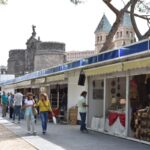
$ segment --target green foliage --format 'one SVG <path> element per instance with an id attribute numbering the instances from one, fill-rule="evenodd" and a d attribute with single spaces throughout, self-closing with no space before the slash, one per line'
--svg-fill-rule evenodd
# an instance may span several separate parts
<path id="1" fill-rule="evenodd" d="M 7 0 L 0 0 L 0 4 L 6 4 L 7 2 Z"/>
<path id="2" fill-rule="evenodd" d="M 150 11 L 150 4 L 149 0 L 138 0 L 137 4 L 137 8 L 139 12 L 146 13 L 148 14 Z"/>
<path id="3" fill-rule="evenodd" d="M 76 5 L 82 3 L 84 1 L 80 0 L 69 0 Z"/>

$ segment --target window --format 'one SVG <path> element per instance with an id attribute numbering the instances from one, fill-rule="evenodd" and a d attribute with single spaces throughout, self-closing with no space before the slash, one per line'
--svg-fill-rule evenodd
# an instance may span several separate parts
<path id="1" fill-rule="evenodd" d="M 130 32 L 130 37 L 133 37 L 133 32 Z"/>
<path id="2" fill-rule="evenodd" d="M 122 37 L 122 30 L 120 33 L 120 37 Z"/>
<path id="3" fill-rule="evenodd" d="M 119 32 L 117 32 L 116 38 L 119 38 Z"/>
<path id="4" fill-rule="evenodd" d="M 99 35 L 97 38 L 97 42 L 99 42 Z"/>
<path id="5" fill-rule="evenodd" d="M 100 41 L 102 41 L 102 36 L 100 36 Z"/>
<path id="6" fill-rule="evenodd" d="M 127 30 L 126 33 L 127 37 L 129 37 L 129 32 Z"/>

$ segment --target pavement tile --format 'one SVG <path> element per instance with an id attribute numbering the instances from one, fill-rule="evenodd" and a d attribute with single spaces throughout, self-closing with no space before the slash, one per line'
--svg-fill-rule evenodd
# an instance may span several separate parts
<path id="1" fill-rule="evenodd" d="M 0 150 L 38 150 L 32 146 L 32 145 L 28 143 L 24 140 L 18 136 L 16 135 L 1 124 L 0 125 Z"/>

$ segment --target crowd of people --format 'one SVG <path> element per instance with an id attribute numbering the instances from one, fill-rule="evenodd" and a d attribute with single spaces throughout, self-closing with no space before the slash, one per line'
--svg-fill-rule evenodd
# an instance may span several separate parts
<path id="1" fill-rule="evenodd" d="M 3 90 L 3 92 L 1 96 L 2 115 L 2 117 L 6 117 L 7 112 L 9 114 L 9 118 L 13 120 L 11 121 L 14 123 L 20 123 L 20 120 L 25 118 L 26 119 L 27 129 L 27 133 L 35 135 L 36 133 L 36 127 L 35 129 L 36 119 L 37 115 L 39 115 L 41 120 L 42 130 L 43 134 L 46 134 L 47 128 L 48 117 L 48 113 L 51 112 L 53 117 L 54 115 L 54 114 L 52 110 L 51 104 L 46 93 L 41 93 L 39 99 L 32 94 L 34 93 L 29 92 L 24 96 L 19 90 L 14 94 L 10 93 L 6 94 Z M 16 119 L 17 117 L 17 121 Z"/>
<path id="2" fill-rule="evenodd" d="M 14 124 L 16 120 L 16 117 L 18 117 L 18 123 L 20 123 L 20 119 L 25 117 L 27 126 L 27 130 L 28 134 L 36 134 L 35 123 L 36 125 L 36 118 L 38 114 L 40 116 L 42 129 L 43 134 L 46 134 L 47 129 L 48 115 L 50 111 L 52 115 L 52 119 L 55 116 L 52 109 L 50 101 L 47 94 L 45 93 L 41 93 L 39 99 L 32 94 L 34 93 L 28 92 L 25 97 L 19 90 L 14 94 L 10 93 L 6 94 L 4 91 L 1 96 L 2 113 L 2 117 L 6 117 L 6 113 L 8 112 L 9 114 L 9 118 L 13 120 L 12 121 Z M 78 111 L 80 115 L 81 120 L 80 123 L 80 131 L 82 132 L 86 132 L 88 131 L 86 127 L 86 113 L 88 105 L 86 103 L 86 98 L 87 92 L 85 91 L 84 90 L 81 94 L 77 104 L 78 108 Z"/>

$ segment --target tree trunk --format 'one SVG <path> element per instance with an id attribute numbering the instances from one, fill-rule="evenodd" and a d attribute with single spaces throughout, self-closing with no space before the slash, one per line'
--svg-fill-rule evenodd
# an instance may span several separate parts
<path id="1" fill-rule="evenodd" d="M 100 52 L 105 51 L 112 48 L 112 44 L 113 38 L 118 29 L 121 22 L 123 18 L 124 14 L 127 10 L 131 4 L 131 1 L 133 0 L 131 0 L 125 5 L 123 9 L 120 10 L 120 11 L 115 8 L 111 3 L 111 1 L 107 0 L 103 0 L 103 1 L 116 15 L 116 19 L 107 37 L 106 36 L 106 41 L 100 51 Z"/>
<path id="2" fill-rule="evenodd" d="M 112 48 L 112 41 L 114 36 L 117 31 L 120 24 L 122 20 L 123 16 L 124 13 L 120 14 L 116 17 L 116 20 L 113 25 L 107 37 L 106 36 L 106 41 L 100 51 L 101 51 L 101 52 Z"/>

